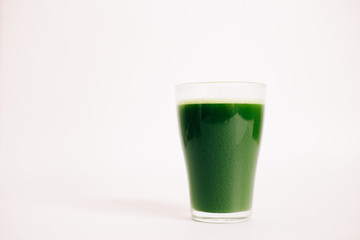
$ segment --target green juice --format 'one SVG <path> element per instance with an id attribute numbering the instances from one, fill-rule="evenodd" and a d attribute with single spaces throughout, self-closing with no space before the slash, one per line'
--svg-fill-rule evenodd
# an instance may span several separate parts
<path id="1" fill-rule="evenodd" d="M 196 103 L 182 104 L 178 105 L 178 113 L 184 153 L 188 172 L 192 208 L 198 211 L 217 213 L 228 213 L 246 211 L 251 209 L 254 181 L 258 155 L 263 117 L 264 104 L 240 103 L 217 103 Z"/>

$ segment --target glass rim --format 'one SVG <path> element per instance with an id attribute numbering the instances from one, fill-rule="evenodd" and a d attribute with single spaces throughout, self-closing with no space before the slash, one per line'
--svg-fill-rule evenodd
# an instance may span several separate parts
<path id="1" fill-rule="evenodd" d="M 266 84 L 261 82 L 242 81 L 241 81 L 207 81 L 203 82 L 194 82 L 180 83 L 175 85 L 176 89 L 178 87 L 189 85 L 204 85 L 208 84 L 211 85 L 215 85 L 219 84 L 219 85 L 223 84 L 226 85 L 230 85 L 234 84 L 235 85 L 258 85 L 264 87 L 266 87 Z"/>
<path id="2" fill-rule="evenodd" d="M 265 103 L 266 87 L 264 83 L 257 82 L 233 81 L 215 81 L 213 82 L 192 82 L 179 84 L 175 86 L 175 94 L 176 100 L 178 105 L 196 103 L 246 103 L 263 104 Z"/>

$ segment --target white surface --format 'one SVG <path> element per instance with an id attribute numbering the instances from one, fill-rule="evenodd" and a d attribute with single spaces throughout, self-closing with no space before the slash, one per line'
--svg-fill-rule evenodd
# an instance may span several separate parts
<path id="1" fill-rule="evenodd" d="M 360 1 L 230 1 L 174 1 L 156 0 L 114 1 L 56 0 L 46 1 L 2 0 L 0 53 L 1 81 L 0 240 L 35 239 L 302 239 L 359 239 L 360 203 L 360 154 L 358 137 L 360 133 L 359 91 L 360 87 Z M 191 221 L 185 168 L 178 135 L 174 93 L 175 83 L 218 80 L 257 81 L 267 83 L 267 100 L 264 132 L 256 182 L 253 217 L 249 222 L 229 225 L 202 224 Z"/>

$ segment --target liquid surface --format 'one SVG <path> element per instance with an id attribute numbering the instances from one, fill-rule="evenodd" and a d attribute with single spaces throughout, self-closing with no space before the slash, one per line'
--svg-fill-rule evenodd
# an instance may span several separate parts
<path id="1" fill-rule="evenodd" d="M 178 105 L 178 113 L 183 146 L 188 173 L 192 207 L 196 210 L 205 212 L 224 213 L 236 212 L 250 210 L 252 201 L 254 180 L 262 126 L 263 112 L 263 104 L 237 103 L 195 103 Z"/>

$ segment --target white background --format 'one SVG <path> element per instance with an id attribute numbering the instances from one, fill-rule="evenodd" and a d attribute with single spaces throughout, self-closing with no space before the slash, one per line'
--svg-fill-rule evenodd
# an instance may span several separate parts
<path id="1" fill-rule="evenodd" d="M 249 0 L 241 1 L 187 0 L 179 1 L 155 0 L 2 0 L 0 18 L 1 123 L 0 194 L 0 240 L 25 239 L 302 239 L 360 239 L 360 152 L 359 147 L 360 125 L 360 0 L 322 0 Z M 219 81 L 223 80 L 256 81 L 267 83 L 267 101 L 262 146 L 257 173 L 253 214 L 250 221 L 238 224 L 218 225 L 198 223 L 190 220 L 190 210 L 186 173 L 178 132 L 174 94 L 174 86 L 179 83 L 195 81 Z"/>

